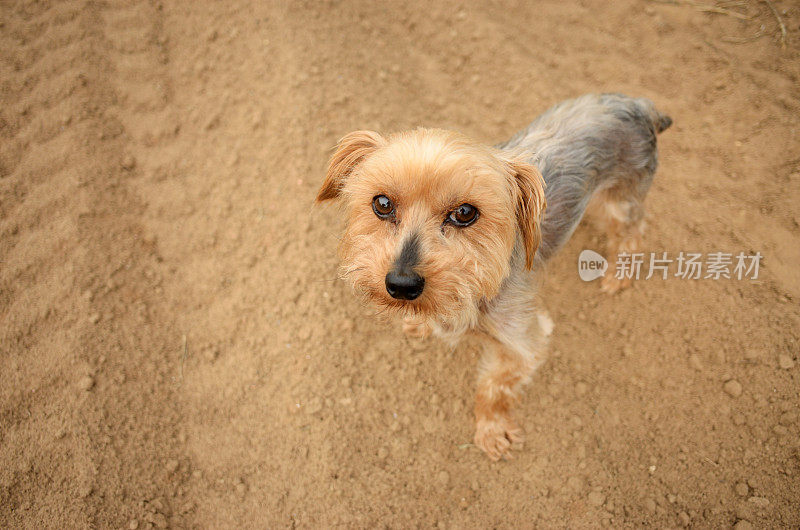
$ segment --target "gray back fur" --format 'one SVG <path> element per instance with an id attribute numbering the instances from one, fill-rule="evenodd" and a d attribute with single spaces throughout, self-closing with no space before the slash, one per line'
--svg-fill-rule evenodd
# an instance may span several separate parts
<path id="1" fill-rule="evenodd" d="M 542 241 L 537 253 L 537 262 L 546 261 L 567 241 L 579 223 L 592 196 L 599 191 L 615 188 L 629 191 L 634 200 L 643 200 L 657 166 L 656 134 L 667 128 L 671 123 L 671 119 L 657 111 L 650 100 L 615 94 L 591 94 L 560 103 L 545 112 L 506 142 L 496 147 L 511 151 L 537 167 L 546 182 L 547 206 L 542 223 Z"/>

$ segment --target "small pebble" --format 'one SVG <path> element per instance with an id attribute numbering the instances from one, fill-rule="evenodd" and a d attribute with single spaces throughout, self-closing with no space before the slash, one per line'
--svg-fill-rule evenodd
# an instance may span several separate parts
<path id="1" fill-rule="evenodd" d="M 136 166 L 136 162 L 135 158 L 131 155 L 130 154 L 125 156 L 122 162 L 122 165 L 123 169 L 127 170 L 131 170 Z"/>
<path id="2" fill-rule="evenodd" d="M 448 484 L 450 480 L 450 476 L 448 472 L 446 471 L 440 471 L 437 476 L 437 479 L 439 483 L 443 485 L 447 485 Z"/>
<path id="3" fill-rule="evenodd" d="M 733 526 L 734 530 L 753 530 L 754 528 L 752 524 L 749 521 L 745 520 L 740 520 Z"/>
<path id="4" fill-rule="evenodd" d="M 139 523 L 138 520 L 134 519 L 130 521 L 128 527 L 131 530 L 135 530 L 139 527 Z"/>
<path id="5" fill-rule="evenodd" d="M 152 523 L 158 528 L 168 528 L 168 522 L 166 518 L 163 514 L 157 512 L 152 515 Z"/>
<path id="6" fill-rule="evenodd" d="M 781 354 L 778 358 L 779 365 L 781 369 L 788 370 L 793 368 L 795 364 L 793 360 L 790 356 L 785 354 Z"/>
<path id="7" fill-rule="evenodd" d="M 723 388 L 726 393 L 732 397 L 737 397 L 741 396 L 742 392 L 742 385 L 737 381 L 732 379 L 723 384 Z"/>
<path id="8" fill-rule="evenodd" d="M 679 513 L 679 518 L 684 526 L 688 526 L 690 524 L 691 520 L 689 514 L 684 511 L 683 511 Z"/>
<path id="9" fill-rule="evenodd" d="M 588 496 L 587 499 L 590 504 L 597 507 L 601 506 L 605 501 L 605 495 L 598 491 L 591 491 Z"/>
<path id="10" fill-rule="evenodd" d="M 379 459 L 383 460 L 387 458 L 389 454 L 389 452 L 387 448 L 383 447 L 381 447 L 378 451 L 377 455 Z"/>
<path id="11" fill-rule="evenodd" d="M 574 476 L 567 479 L 567 486 L 570 490 L 574 492 L 578 492 L 582 490 L 584 486 L 584 480 L 580 477 Z"/>
<path id="12" fill-rule="evenodd" d="M 738 495 L 743 497 L 748 495 L 749 491 L 747 484 L 743 482 L 740 482 L 735 485 L 735 491 Z"/>
<path id="13" fill-rule="evenodd" d="M 85 391 L 88 391 L 92 389 L 95 383 L 93 378 L 87 375 L 80 379 L 78 384 L 81 389 Z"/>
<path id="14" fill-rule="evenodd" d="M 178 460 L 174 459 L 171 460 L 166 463 L 166 468 L 169 473 L 173 473 L 178 469 L 179 465 L 179 464 Z"/>
<path id="15" fill-rule="evenodd" d="M 749 500 L 747 501 L 760 507 L 764 507 L 769 506 L 770 502 L 767 498 L 763 497 L 753 496 L 748 499 Z"/>
<path id="16" fill-rule="evenodd" d="M 89 320 L 92 324 L 96 324 L 100 321 L 100 317 L 101 318 L 99 313 L 95 313 L 91 315 L 90 314 Z"/>

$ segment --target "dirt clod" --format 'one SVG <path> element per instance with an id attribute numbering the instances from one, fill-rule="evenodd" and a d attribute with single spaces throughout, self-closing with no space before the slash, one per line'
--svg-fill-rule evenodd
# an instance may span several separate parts
<path id="1" fill-rule="evenodd" d="M 741 384 L 737 381 L 732 379 L 724 383 L 723 388 L 726 393 L 730 396 L 736 398 L 741 396 L 743 390 Z"/>
<path id="2" fill-rule="evenodd" d="M 82 390 L 87 391 L 91 390 L 95 384 L 94 377 L 87 375 L 80 379 L 78 383 L 78 387 Z"/>
<path id="3" fill-rule="evenodd" d="M 598 507 L 602 505 L 605 501 L 605 496 L 602 492 L 598 491 L 593 491 L 588 494 L 587 499 L 590 505 Z"/>
<path id="4" fill-rule="evenodd" d="M 794 360 L 788 355 L 784 354 L 780 354 L 778 358 L 778 363 L 780 368 L 785 370 L 789 370 L 793 368 L 795 364 Z"/>

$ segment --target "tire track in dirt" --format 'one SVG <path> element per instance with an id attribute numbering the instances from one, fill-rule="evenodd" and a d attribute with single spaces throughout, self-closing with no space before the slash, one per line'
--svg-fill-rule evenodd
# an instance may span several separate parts
<path id="1" fill-rule="evenodd" d="M 78 239 L 78 214 L 83 201 L 77 176 L 80 165 L 73 147 L 85 133 L 86 123 L 77 118 L 71 129 L 59 127 L 63 116 L 53 111 L 52 98 L 63 98 L 60 109 L 81 107 L 89 100 L 76 71 L 69 75 L 70 89 L 48 94 L 48 64 L 44 59 L 49 36 L 74 34 L 77 18 L 66 15 L 47 24 L 52 9 L 44 4 L 9 7 L 3 16 L 2 106 L 0 157 L 0 289 L 0 384 L 3 406 L 0 412 L 0 445 L 18 466 L 0 469 L 0 520 L 2 526 L 13 527 L 58 519 L 80 525 L 88 522 L 82 494 L 87 492 L 91 459 L 88 439 L 79 427 L 80 392 L 69 374 L 80 366 L 78 326 L 72 315 L 87 313 L 84 304 L 75 294 L 73 263 L 81 261 L 84 250 L 73 243 Z M 78 60 L 87 49 L 85 40 L 78 45 L 56 46 L 51 52 L 66 62 Z M 71 453 L 65 457 L 61 447 L 67 437 Z M 31 30 L 43 34 L 42 38 L 27 38 Z M 49 486 L 45 495 L 37 493 L 42 484 Z M 60 411 L 60 403 L 70 403 L 65 412 Z"/>
<path id="2" fill-rule="evenodd" d="M 145 236 L 138 220 L 145 205 L 126 183 L 137 172 L 131 161 L 136 148 L 127 127 L 141 116 L 137 113 L 162 110 L 168 100 L 158 65 L 167 60 L 158 38 L 160 27 L 158 6 L 147 2 L 112 5 L 67 1 L 31 14 L 24 5 L 3 21 L 11 36 L 41 29 L 43 36 L 16 43 L 23 47 L 17 57 L 4 57 L 3 69 L 12 73 L 3 84 L 3 99 L 21 103 L 3 110 L 2 133 L 11 143 L 0 152 L 2 212 L 2 351 L 3 410 L 0 416 L 0 443 L 21 465 L 0 472 L 0 526 L 38 525 L 120 527 L 132 518 L 160 525 L 168 521 L 179 524 L 185 507 L 180 498 L 178 408 L 174 400 L 176 364 L 180 359 L 180 340 L 171 335 L 170 319 L 154 301 L 164 271 L 153 241 Z M 36 420 L 50 426 L 43 441 L 31 427 Z M 51 494 L 34 497 L 35 488 L 44 486 Z M 46 331 L 53 328 L 61 330 L 54 336 Z"/>

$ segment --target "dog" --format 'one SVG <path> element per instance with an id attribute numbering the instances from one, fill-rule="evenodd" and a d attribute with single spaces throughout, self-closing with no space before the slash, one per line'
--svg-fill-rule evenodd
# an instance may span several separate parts
<path id="1" fill-rule="evenodd" d="M 476 424 L 474 444 L 496 461 L 523 443 L 523 433 L 510 414 L 523 386 L 545 359 L 546 345 L 553 325 L 545 313 L 536 309 L 536 276 L 573 233 L 591 202 L 608 237 L 609 254 L 634 253 L 640 246 L 644 223 L 643 203 L 657 167 L 656 136 L 672 124 L 671 118 L 657 110 L 650 100 L 617 94 L 586 95 L 555 105 L 503 144 L 489 147 L 454 132 L 422 128 L 385 137 L 373 131 L 356 131 L 341 138 L 332 156 L 316 202 L 338 200 L 346 214 L 346 228 L 340 246 L 342 277 L 377 307 L 403 316 L 403 331 L 414 337 L 437 336 L 454 343 L 468 334 L 483 343 L 474 409 Z M 601 289 L 611 294 L 628 286 L 631 280 L 606 274 Z"/>

